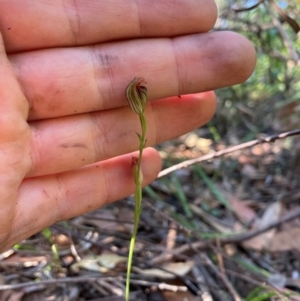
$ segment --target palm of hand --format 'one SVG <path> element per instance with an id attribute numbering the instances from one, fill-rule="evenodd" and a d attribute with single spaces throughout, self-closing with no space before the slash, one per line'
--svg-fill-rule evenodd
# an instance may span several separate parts
<path id="1" fill-rule="evenodd" d="M 0 223 L 0 245 L 3 250 L 15 243 L 58 221 L 70 218 L 121 198 L 133 192 L 134 186 L 130 167 L 132 152 L 139 148 L 135 133 L 140 124 L 127 105 L 124 91 L 129 81 L 136 76 L 147 78 L 149 92 L 146 113 L 148 123 L 147 146 L 181 135 L 200 126 L 209 120 L 214 113 L 216 104 L 213 92 L 189 95 L 178 98 L 179 94 L 197 93 L 241 82 L 249 76 L 255 64 L 255 55 L 252 47 L 246 39 L 234 33 L 205 33 L 213 26 L 216 16 L 216 10 L 213 1 L 185 0 L 175 2 L 168 0 L 161 1 L 156 5 L 147 6 L 147 1 L 106 1 L 77 1 L 77 8 L 72 4 L 62 7 L 62 1 L 48 5 L 43 1 L 31 4 L 24 0 L 6 1 L 0 0 L 0 27 L 4 42 L 0 42 L 0 120 L 1 124 L 0 151 L 1 214 Z M 144 185 L 150 182 L 156 177 L 161 165 L 160 158 L 155 150 L 147 148 L 143 156 Z"/>

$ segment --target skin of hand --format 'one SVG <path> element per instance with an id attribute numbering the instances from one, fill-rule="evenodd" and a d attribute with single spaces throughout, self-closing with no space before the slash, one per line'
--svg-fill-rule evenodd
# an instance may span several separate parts
<path id="1" fill-rule="evenodd" d="M 154 0 L 58 1 L 0 0 L 0 177 L 0 252 L 56 222 L 74 217 L 97 208 L 131 194 L 135 187 L 131 171 L 131 157 L 139 147 L 135 132 L 139 130 L 139 121 L 129 107 L 125 95 L 125 88 L 135 76 L 146 78 L 148 91 L 146 115 L 148 125 L 147 147 L 186 133 L 206 123 L 214 114 L 216 107 L 215 95 L 211 90 L 240 83 L 249 77 L 255 67 L 255 51 L 248 40 L 234 32 L 210 32 L 217 18 L 217 8 L 212 0 Z M 145 185 L 154 180 L 161 168 L 161 160 L 157 152 L 149 147 L 144 150 L 142 167 Z"/>

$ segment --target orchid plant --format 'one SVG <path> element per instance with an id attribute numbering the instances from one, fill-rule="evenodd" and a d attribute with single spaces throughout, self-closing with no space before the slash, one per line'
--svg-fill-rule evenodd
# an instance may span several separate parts
<path id="1" fill-rule="evenodd" d="M 129 301 L 130 289 L 130 279 L 134 249 L 135 245 L 139 221 L 141 212 L 142 192 L 142 185 L 143 177 L 141 169 L 142 154 L 146 144 L 146 132 L 147 126 L 145 117 L 144 113 L 146 105 L 147 97 L 147 89 L 145 85 L 146 81 L 142 78 L 136 77 L 131 81 L 126 90 L 126 95 L 127 99 L 132 111 L 138 115 L 139 117 L 141 128 L 141 134 L 136 133 L 139 140 L 139 157 L 132 157 L 132 168 L 133 176 L 135 184 L 135 204 L 134 221 L 134 225 L 130 243 L 127 268 L 126 287 L 125 297 L 126 301 Z"/>

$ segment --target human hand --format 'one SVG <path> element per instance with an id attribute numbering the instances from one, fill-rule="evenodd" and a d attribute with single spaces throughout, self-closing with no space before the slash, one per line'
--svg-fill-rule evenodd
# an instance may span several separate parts
<path id="1" fill-rule="evenodd" d="M 0 252 L 23 239 L 56 222 L 74 217 L 124 197 L 135 191 L 131 171 L 131 158 L 138 145 L 135 133 L 139 127 L 139 122 L 128 106 L 125 94 L 126 85 L 136 76 L 146 78 L 149 101 L 146 108 L 148 146 L 179 136 L 206 123 L 213 116 L 216 106 L 214 92 L 203 92 L 243 82 L 251 73 L 255 64 L 255 55 L 252 45 L 244 38 L 232 32 L 206 33 L 213 27 L 217 13 L 213 0 L 147 1 L 95 1 L 36 1 L 20 0 L 8 1 L 0 0 L 0 28 L 3 37 L 0 41 L 0 197 Z M 144 153 L 142 166 L 145 185 L 154 180 L 161 167 L 161 161 L 155 149 L 147 148 Z"/>

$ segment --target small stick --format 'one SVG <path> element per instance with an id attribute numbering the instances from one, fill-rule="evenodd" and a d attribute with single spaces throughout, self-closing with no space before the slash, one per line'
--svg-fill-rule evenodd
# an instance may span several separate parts
<path id="1" fill-rule="evenodd" d="M 296 130 L 285 132 L 277 135 L 267 136 L 269 137 L 254 140 L 244 143 L 231 147 L 229 147 L 223 150 L 211 153 L 211 154 L 206 155 L 182 162 L 165 169 L 160 172 L 157 178 L 159 178 L 165 176 L 170 173 L 180 169 L 185 168 L 196 163 L 198 163 L 210 160 L 214 158 L 218 157 L 240 150 L 254 146 L 258 144 L 266 143 L 270 143 L 274 142 L 279 139 L 283 139 L 292 136 L 299 135 L 300 133 L 300 129 L 296 129 Z"/>

